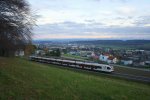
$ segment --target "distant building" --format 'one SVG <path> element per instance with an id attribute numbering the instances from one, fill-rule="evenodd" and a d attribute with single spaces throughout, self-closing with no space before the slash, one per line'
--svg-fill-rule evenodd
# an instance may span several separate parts
<path id="1" fill-rule="evenodd" d="M 87 52 L 87 57 L 90 58 L 92 57 L 92 53 L 90 51 L 88 54 Z"/>
<path id="2" fill-rule="evenodd" d="M 150 61 L 145 61 L 145 65 L 150 65 Z"/>
<path id="3" fill-rule="evenodd" d="M 45 54 L 44 50 L 36 50 L 35 53 L 35 55 L 41 55 L 41 56 L 45 55 Z"/>
<path id="4" fill-rule="evenodd" d="M 102 54 L 99 56 L 99 60 L 102 61 L 107 62 L 108 58 L 109 58 L 109 54 Z"/>
<path id="5" fill-rule="evenodd" d="M 78 52 L 74 51 L 72 51 L 67 54 L 76 55 L 77 55 Z"/>
<path id="6" fill-rule="evenodd" d="M 122 63 L 125 65 L 129 65 L 133 64 L 133 61 L 131 60 L 126 60 L 128 59 L 125 60 L 121 60 L 121 64 Z"/>
<path id="7" fill-rule="evenodd" d="M 110 56 L 107 61 L 107 63 L 112 63 L 116 64 L 118 61 L 118 59 L 116 57 Z"/>
<path id="8" fill-rule="evenodd" d="M 98 60 L 99 58 L 99 56 L 93 52 L 92 51 L 91 56 L 92 58 Z"/>
<path id="9" fill-rule="evenodd" d="M 109 63 L 114 63 L 114 64 L 118 62 L 118 59 L 115 57 L 111 55 L 107 54 L 102 54 L 99 56 L 99 60 L 102 61 Z"/>
<path id="10" fill-rule="evenodd" d="M 18 50 L 15 52 L 15 56 L 24 56 L 25 54 L 23 50 Z"/>
<path id="11" fill-rule="evenodd" d="M 144 63 L 146 62 L 142 61 L 138 63 L 140 64 L 138 65 L 144 66 L 146 64 Z"/>
<path id="12" fill-rule="evenodd" d="M 141 67 L 141 66 L 145 66 L 145 62 L 143 61 L 139 61 L 141 62 L 134 63 L 134 66 Z"/>

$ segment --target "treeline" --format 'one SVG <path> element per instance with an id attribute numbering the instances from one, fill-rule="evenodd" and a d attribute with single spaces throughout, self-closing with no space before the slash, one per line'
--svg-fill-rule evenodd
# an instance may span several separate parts
<path id="1" fill-rule="evenodd" d="M 79 41 L 73 42 L 71 43 L 84 44 L 90 44 L 99 45 L 112 46 L 116 46 L 120 47 L 118 46 L 130 47 L 138 49 L 150 50 L 150 40 L 92 40 L 90 41 Z"/>
<path id="2" fill-rule="evenodd" d="M 150 40 L 96 40 L 92 41 L 77 41 L 72 43 L 88 44 L 97 44 L 110 45 L 139 45 L 150 44 Z"/>

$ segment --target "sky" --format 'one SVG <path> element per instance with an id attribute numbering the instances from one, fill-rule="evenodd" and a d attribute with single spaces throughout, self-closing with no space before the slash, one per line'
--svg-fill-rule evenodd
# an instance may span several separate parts
<path id="1" fill-rule="evenodd" d="M 73 39 L 77 38 L 83 39 L 81 38 L 88 39 L 90 38 L 95 39 L 121 39 L 125 40 L 130 39 L 150 39 L 150 0 L 28 0 L 29 4 L 31 5 L 31 9 L 36 19 L 36 24 L 38 25 L 34 27 L 33 31 L 34 35 L 33 38 L 34 40 L 53 39 L 69 39 L 67 38 Z"/>

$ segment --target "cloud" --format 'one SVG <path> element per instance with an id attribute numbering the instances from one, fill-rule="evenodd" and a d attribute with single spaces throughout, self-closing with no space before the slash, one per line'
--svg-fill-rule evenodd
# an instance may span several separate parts
<path id="1" fill-rule="evenodd" d="M 109 0 L 107 1 L 114 2 L 123 2 L 124 3 L 128 1 L 129 0 Z M 98 2 L 105 1 L 107 0 L 92 0 Z"/>
<path id="2" fill-rule="evenodd" d="M 131 15 L 135 14 L 136 10 L 134 7 L 126 6 L 122 6 L 124 7 L 119 7 L 116 12 L 119 14 L 124 15 Z"/>
<path id="3" fill-rule="evenodd" d="M 67 22 L 57 23 L 41 25 L 38 27 L 36 27 L 34 32 L 36 36 L 39 36 L 39 38 L 43 37 L 52 38 L 49 36 L 52 36 L 58 38 L 58 36 L 65 37 L 63 38 L 71 36 L 74 37 L 92 37 L 122 37 L 126 38 L 133 37 L 137 38 L 141 37 L 150 38 L 150 28 L 145 26 L 145 27 L 136 26 L 132 27 L 128 27 L 112 26 L 114 27 L 108 26 L 103 25 L 105 24 L 99 23 L 90 23 L 86 24 L 82 23 L 70 22 L 69 21 Z"/>
<path id="4" fill-rule="evenodd" d="M 101 0 L 92 0 L 98 2 L 103 1 Z"/>
<path id="5" fill-rule="evenodd" d="M 105 16 L 109 16 L 113 14 L 113 12 L 111 11 L 101 11 L 101 14 Z"/>
<path id="6" fill-rule="evenodd" d="M 95 22 L 95 20 L 93 19 L 87 19 L 89 20 L 85 20 L 85 22 L 90 22 L 88 23 Z"/>
<path id="7" fill-rule="evenodd" d="M 59 36 L 64 37 L 79 37 L 77 36 L 86 37 L 94 37 L 98 36 L 105 37 L 123 37 L 127 38 L 132 37 L 144 37 L 145 35 L 145 38 L 150 37 L 150 15 L 145 16 L 143 15 L 149 14 L 149 6 L 144 6 L 147 5 L 149 1 L 144 0 L 140 2 L 138 2 L 134 0 L 43 0 L 45 1 L 37 0 L 28 0 L 32 5 L 33 9 L 37 9 L 37 13 L 38 15 L 36 16 L 37 20 L 37 25 L 39 25 L 40 26 L 34 28 L 34 32 L 36 36 L 40 38 L 45 37 L 51 38 L 50 36 L 56 37 L 57 38 Z M 142 16 L 140 17 L 137 16 Z"/>
<path id="8" fill-rule="evenodd" d="M 138 19 L 133 23 L 137 26 L 149 26 L 150 24 L 150 15 L 145 15 L 147 16 L 142 16 L 138 17 Z"/>

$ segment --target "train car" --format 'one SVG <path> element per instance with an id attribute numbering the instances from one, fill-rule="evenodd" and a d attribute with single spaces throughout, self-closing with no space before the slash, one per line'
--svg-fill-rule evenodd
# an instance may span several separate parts
<path id="1" fill-rule="evenodd" d="M 91 63 L 79 61 L 67 60 L 53 58 L 39 57 L 35 56 L 31 56 L 28 58 L 32 61 L 40 62 L 43 63 L 47 63 L 61 65 L 66 66 L 79 68 L 84 69 L 97 71 L 108 72 L 113 72 L 114 70 L 113 66 L 107 65 L 105 64 Z"/>

